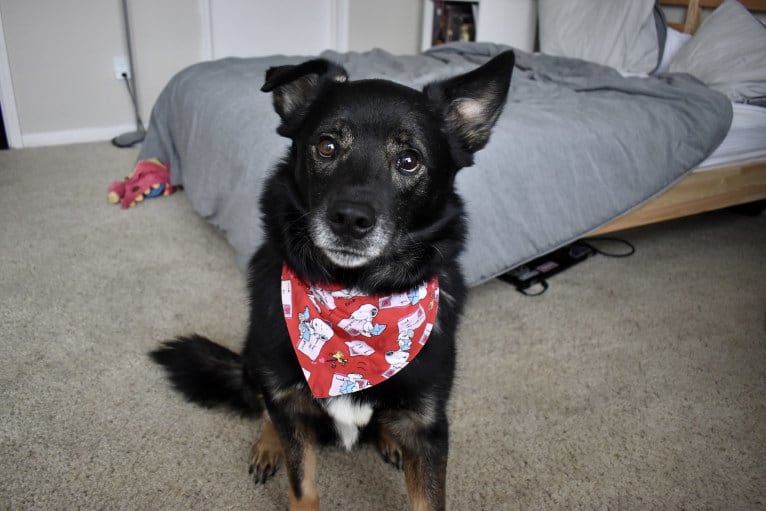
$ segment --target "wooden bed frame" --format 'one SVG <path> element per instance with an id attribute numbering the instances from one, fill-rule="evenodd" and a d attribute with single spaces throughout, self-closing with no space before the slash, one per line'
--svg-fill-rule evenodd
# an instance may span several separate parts
<path id="1" fill-rule="evenodd" d="M 589 236 L 599 235 L 666 220 L 688 216 L 704 212 L 766 199 L 766 161 L 752 163 L 732 164 L 689 174 L 665 192 L 625 215 L 590 233 Z M 668 23 L 672 28 L 688 33 L 694 33 L 699 25 L 701 8 L 714 8 L 721 4 L 723 0 L 660 0 L 660 4 L 686 7 L 685 21 L 681 23 Z M 766 12 L 766 0 L 739 0 L 752 12 Z"/>

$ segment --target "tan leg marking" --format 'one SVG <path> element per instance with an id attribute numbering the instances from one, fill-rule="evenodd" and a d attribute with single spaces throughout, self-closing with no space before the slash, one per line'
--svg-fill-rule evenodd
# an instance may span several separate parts
<path id="1" fill-rule="evenodd" d="M 301 499 L 296 498 L 291 482 L 290 486 L 290 511 L 319 511 L 319 497 L 316 485 L 316 452 L 314 448 L 309 442 L 304 445 L 302 464 L 303 474 L 301 481 Z"/>
<path id="2" fill-rule="evenodd" d="M 259 437 L 251 448 L 249 459 L 250 472 L 255 474 L 254 479 L 256 483 L 264 483 L 275 474 L 279 467 L 284 456 L 283 449 L 278 435 L 271 421 L 265 414 L 263 420 L 264 421 L 263 428 Z"/>
<path id="3" fill-rule="evenodd" d="M 411 511 L 428 511 L 433 509 L 429 503 L 428 493 L 427 495 L 425 476 L 423 467 L 419 461 L 410 459 L 407 457 L 404 461 L 404 467 L 405 479 L 407 487 L 410 506 Z"/>

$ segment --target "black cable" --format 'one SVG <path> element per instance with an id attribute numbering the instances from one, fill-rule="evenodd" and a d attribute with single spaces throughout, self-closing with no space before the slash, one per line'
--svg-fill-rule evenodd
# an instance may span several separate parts
<path id="1" fill-rule="evenodd" d="M 536 281 L 530 286 L 527 288 L 517 288 L 518 291 L 526 296 L 531 297 L 540 296 L 548 290 L 549 286 L 546 279 L 541 279 L 543 280 Z M 540 287 L 539 291 L 535 292 L 530 292 L 527 290 L 538 286 Z"/>
<path id="2" fill-rule="evenodd" d="M 626 240 L 612 237 L 599 237 L 597 238 L 589 238 L 586 240 L 580 240 L 580 242 L 588 247 L 598 254 L 615 258 L 621 258 L 630 256 L 634 254 L 636 250 L 634 246 Z M 602 250 L 592 244 L 592 242 L 604 242 L 622 244 L 627 246 L 627 251 L 619 253 L 609 252 Z"/>
<path id="3" fill-rule="evenodd" d="M 540 296 L 548 290 L 547 279 L 577 264 L 592 255 L 599 254 L 609 257 L 620 258 L 631 256 L 636 250 L 634 246 L 626 240 L 612 237 L 599 237 L 586 240 L 579 240 L 521 265 L 497 277 L 511 284 L 520 292 L 527 296 Z M 628 248 L 618 252 L 601 248 L 597 245 L 603 242 L 622 245 Z"/>

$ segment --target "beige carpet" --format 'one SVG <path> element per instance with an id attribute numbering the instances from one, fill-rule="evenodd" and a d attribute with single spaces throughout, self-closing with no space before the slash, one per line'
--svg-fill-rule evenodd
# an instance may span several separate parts
<path id="1" fill-rule="evenodd" d="M 447 483 L 450 510 L 579 509 L 760 509 L 766 507 L 766 214 L 754 218 L 721 212 L 627 233 L 638 252 L 629 259 L 595 258 L 555 278 L 546 296 L 526 299 L 504 283 L 492 282 L 473 289 L 460 337 L 458 378 L 451 406 L 451 456 Z M 127 212 L 106 203 L 106 185 L 129 172 L 137 152 L 99 144 L 0 152 L 0 509 L 285 509 L 287 500 L 284 472 L 265 487 L 255 487 L 247 477 L 246 454 L 260 424 L 183 403 L 144 354 L 160 340 L 195 330 L 236 348 L 245 329 L 244 280 L 224 239 L 195 214 L 183 193 L 148 201 Z M 371 511 L 406 508 L 403 475 L 383 463 L 370 447 L 352 453 L 324 449 L 319 462 L 319 484 L 324 509 Z"/>

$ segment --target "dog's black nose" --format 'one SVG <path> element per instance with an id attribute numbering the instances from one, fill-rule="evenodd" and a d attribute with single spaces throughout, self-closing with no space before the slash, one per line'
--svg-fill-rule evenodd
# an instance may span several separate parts
<path id="1" fill-rule="evenodd" d="M 349 235 L 357 239 L 361 239 L 372 230 L 376 222 L 375 212 L 372 207 L 364 203 L 344 200 L 336 200 L 328 210 L 327 216 L 328 222 L 332 230 L 336 235 L 341 236 Z"/>

